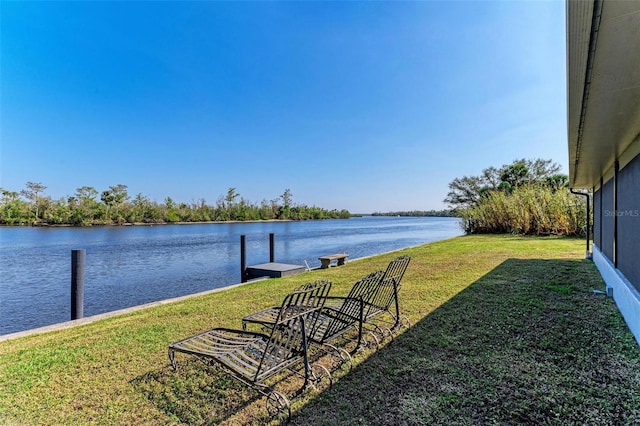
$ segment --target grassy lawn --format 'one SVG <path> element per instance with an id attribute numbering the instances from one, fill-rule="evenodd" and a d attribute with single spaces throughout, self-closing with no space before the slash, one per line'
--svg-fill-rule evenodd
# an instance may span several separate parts
<path id="1" fill-rule="evenodd" d="M 242 316 L 268 306 L 279 304 L 286 293 L 299 284 L 325 278 L 333 282 L 332 294 L 345 294 L 356 279 L 385 266 L 394 257 L 405 253 L 413 257 L 404 279 L 400 302 L 414 325 L 376 351 L 358 353 L 353 371 L 338 371 L 332 388 L 320 392 L 310 391 L 292 401 L 292 424 L 601 424 L 622 425 L 640 424 L 640 350 L 610 298 L 592 293 L 605 287 L 592 262 L 583 260 L 584 240 L 555 238 L 526 238 L 507 236 L 466 236 L 347 263 L 344 267 L 308 272 L 296 277 L 258 282 L 73 328 L 0 343 L 0 424 L 267 424 L 263 397 L 212 368 L 185 356 L 178 357 L 179 371 L 173 372 L 168 361 L 166 344 L 208 328 L 223 326 L 239 328 Z"/>

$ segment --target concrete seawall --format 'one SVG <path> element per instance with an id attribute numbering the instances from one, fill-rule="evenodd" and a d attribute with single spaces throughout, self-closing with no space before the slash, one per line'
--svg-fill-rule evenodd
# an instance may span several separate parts
<path id="1" fill-rule="evenodd" d="M 134 312 L 141 310 L 184 300 L 191 298 L 219 292 L 244 285 L 249 283 L 239 283 L 198 293 L 157 301 L 122 309 L 74 320 L 54 324 L 0 336 L 0 342 L 52 331 L 61 330 L 95 322 L 100 320 Z"/>

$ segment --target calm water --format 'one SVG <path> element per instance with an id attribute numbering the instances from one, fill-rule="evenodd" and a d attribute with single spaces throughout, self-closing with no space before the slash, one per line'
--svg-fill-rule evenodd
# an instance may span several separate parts
<path id="1" fill-rule="evenodd" d="M 84 299 L 84 317 L 159 300 L 195 293 L 240 282 L 240 235 L 246 235 L 247 265 L 269 262 L 269 233 L 275 233 L 275 262 L 304 265 L 305 260 L 311 267 L 319 266 L 318 256 L 344 251 L 353 259 L 456 236 L 463 234 L 456 218 L 363 217 L 343 220 L 250 223 L 71 228 L 0 227 L 0 335 L 70 320 L 70 281 L 71 249 L 86 249 L 86 263 Z"/>

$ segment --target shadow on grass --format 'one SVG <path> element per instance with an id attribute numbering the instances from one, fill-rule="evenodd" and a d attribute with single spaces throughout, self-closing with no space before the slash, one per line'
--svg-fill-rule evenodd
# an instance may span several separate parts
<path id="1" fill-rule="evenodd" d="M 572 424 L 640 424 L 640 351 L 611 299 L 593 293 L 594 288 L 605 288 L 592 262 L 568 260 L 527 260 L 509 259 L 469 286 L 362 362 L 349 373 L 339 378 L 332 388 L 306 401 L 293 415 L 292 424 L 538 424 L 553 423 Z M 174 421 L 187 424 L 215 424 L 223 421 L 260 424 L 268 420 L 259 394 L 231 378 L 193 359 L 184 359 L 175 374 L 168 365 L 160 371 L 150 372 L 134 381 L 134 386 Z"/>
<path id="2" fill-rule="evenodd" d="M 180 360 L 178 370 L 174 372 L 167 359 L 167 365 L 162 370 L 150 372 L 134 380 L 133 384 L 137 390 L 144 394 L 159 410 L 165 412 L 172 421 L 193 425 L 213 425 L 221 422 L 255 402 L 262 396 L 226 374 L 206 365 L 195 358 L 185 358 Z"/>
<path id="3" fill-rule="evenodd" d="M 640 352 L 611 299 L 593 293 L 594 286 L 604 289 L 604 284 L 591 262 L 568 260 L 523 260 L 509 259 L 458 294 L 345 375 L 332 388 L 311 401 L 294 415 L 291 423 L 300 425 L 317 424 L 538 424 L 553 423 L 572 424 L 640 424 Z"/>

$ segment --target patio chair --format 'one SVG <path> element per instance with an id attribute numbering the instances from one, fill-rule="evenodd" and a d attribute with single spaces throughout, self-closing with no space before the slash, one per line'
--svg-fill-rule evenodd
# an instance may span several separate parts
<path id="1" fill-rule="evenodd" d="M 290 416 L 290 403 L 288 397 L 264 382 L 270 378 L 287 370 L 304 378 L 304 382 L 294 395 L 298 394 L 310 384 L 317 384 L 327 379 L 331 386 L 331 373 L 323 366 L 309 363 L 306 327 L 314 327 L 316 314 L 322 307 L 331 286 L 330 281 L 318 281 L 303 286 L 289 293 L 278 310 L 276 318 L 268 334 L 223 328 L 215 328 L 185 339 L 170 344 L 168 350 L 169 358 L 174 371 L 178 369 L 174 353 L 179 352 L 195 356 L 206 363 L 219 367 L 226 373 L 254 389 L 267 398 L 266 407 L 269 414 Z M 302 363 L 302 374 L 293 367 L 299 368 Z"/>
<path id="2" fill-rule="evenodd" d="M 365 320 L 365 312 L 368 302 L 379 290 L 383 271 L 376 271 L 355 282 L 347 297 L 333 296 L 328 296 L 326 304 L 320 312 L 315 328 L 310 338 L 311 342 L 328 348 L 335 352 L 342 353 L 339 349 L 329 343 L 339 338 L 345 338 L 345 334 L 352 329 L 357 329 L 357 336 L 355 340 L 355 347 L 352 353 L 365 347 L 379 347 L 379 341 L 375 335 L 364 328 Z"/>
<path id="3" fill-rule="evenodd" d="M 337 368 L 345 364 L 352 365 L 350 353 L 330 343 L 341 337 L 355 342 L 355 348 L 352 353 L 364 347 L 373 346 L 377 347 L 379 342 L 376 336 L 363 329 L 363 318 L 367 301 L 372 298 L 381 282 L 383 271 L 376 271 L 361 279 L 356 282 L 346 297 L 326 296 L 327 301 L 322 309 L 314 314 L 314 326 L 307 328 L 309 342 L 316 347 L 337 356 L 338 360 Z M 278 308 L 270 308 L 251 314 L 243 318 L 242 325 L 245 330 L 248 324 L 256 324 L 269 328 L 273 326 L 277 317 Z M 344 335 L 351 330 L 357 330 L 357 338 L 349 339 Z"/>
<path id="4" fill-rule="evenodd" d="M 399 298 L 399 292 L 401 288 L 401 281 L 411 259 L 410 256 L 405 255 L 396 258 L 390 262 L 382 277 L 378 290 L 371 298 L 367 300 L 363 317 L 364 322 L 372 325 L 382 332 L 384 339 L 384 335 L 392 336 L 392 332 L 398 330 L 401 326 L 410 327 L 410 322 L 407 316 L 400 313 Z M 388 314 L 392 319 L 388 320 L 384 318 L 384 314 Z M 385 326 L 390 323 L 390 327 Z"/>

